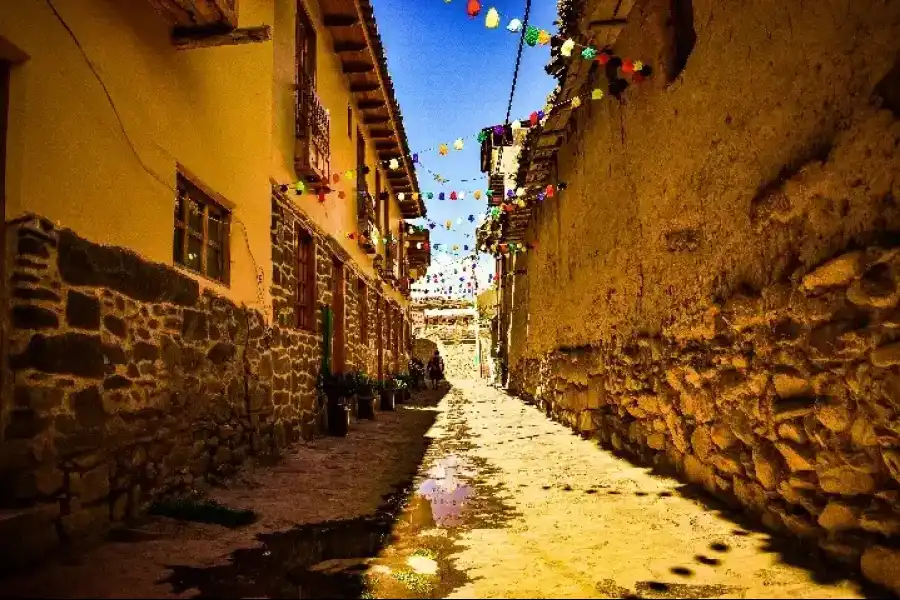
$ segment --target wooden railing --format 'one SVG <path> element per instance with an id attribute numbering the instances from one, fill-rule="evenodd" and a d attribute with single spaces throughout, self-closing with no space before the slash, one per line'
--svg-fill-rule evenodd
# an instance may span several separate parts
<path id="1" fill-rule="evenodd" d="M 296 136 L 295 169 L 300 177 L 310 182 L 327 181 L 330 175 L 330 117 L 317 96 L 314 81 L 303 75 L 296 89 Z"/>

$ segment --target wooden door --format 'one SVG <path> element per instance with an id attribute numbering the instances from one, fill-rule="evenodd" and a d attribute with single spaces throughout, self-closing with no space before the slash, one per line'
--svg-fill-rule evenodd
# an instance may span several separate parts
<path id="1" fill-rule="evenodd" d="M 0 59 L 0 302 L 5 304 L 7 300 L 7 295 L 5 287 L 7 279 L 5 258 L 6 218 L 6 163 L 10 74 L 11 64 Z M 4 402 L 6 387 L 5 368 L 0 368 L 0 409 L 0 424 L 3 420 Z M 7 350 L 6 318 L 0 318 L 0 353 L 6 356 Z M 0 440 L 4 436 L 0 435 Z"/>
<path id="2" fill-rule="evenodd" d="M 332 301 L 333 323 L 332 364 L 333 373 L 343 373 L 346 368 L 345 339 L 345 297 L 344 264 L 336 256 L 332 262 Z"/>
<path id="3" fill-rule="evenodd" d="M 376 311 L 377 315 L 376 322 L 376 338 L 377 360 L 377 373 L 379 381 L 384 378 L 384 337 L 383 333 L 384 315 L 384 301 L 380 294 L 377 296 Z"/>

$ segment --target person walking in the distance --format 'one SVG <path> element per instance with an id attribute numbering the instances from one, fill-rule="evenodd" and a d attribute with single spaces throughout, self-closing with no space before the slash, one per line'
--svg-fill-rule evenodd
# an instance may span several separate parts
<path id="1" fill-rule="evenodd" d="M 429 361 L 428 366 L 428 376 L 432 383 L 432 387 L 436 389 L 438 384 L 444 377 L 444 363 L 443 359 L 440 355 L 438 350 L 435 350 L 433 355 Z"/>

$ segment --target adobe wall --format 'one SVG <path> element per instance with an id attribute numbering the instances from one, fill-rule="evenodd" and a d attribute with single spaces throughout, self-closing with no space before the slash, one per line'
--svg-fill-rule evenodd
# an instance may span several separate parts
<path id="1" fill-rule="evenodd" d="M 900 591 L 895 537 L 900 531 L 900 324 L 896 319 L 900 297 L 900 93 L 900 5 L 895 2 L 692 2 L 696 42 L 683 72 L 674 78 L 675 31 L 668 1 L 637 1 L 615 46 L 617 54 L 653 64 L 654 78 L 626 90 L 622 100 L 589 101 L 577 111 L 558 157 L 558 176 L 569 188 L 540 206 L 527 237 L 539 246 L 515 261 L 527 273 L 503 282 L 511 306 L 509 341 L 510 388 L 535 397 L 549 414 L 609 446 L 653 462 L 673 465 L 688 479 L 758 515 L 767 526 L 797 535 L 862 569 L 869 578 Z"/>

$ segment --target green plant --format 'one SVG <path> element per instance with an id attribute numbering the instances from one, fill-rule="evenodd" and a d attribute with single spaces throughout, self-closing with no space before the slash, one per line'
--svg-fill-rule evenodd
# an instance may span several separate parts
<path id="1" fill-rule="evenodd" d="M 371 396 L 375 387 L 375 382 L 364 373 L 360 372 L 356 372 L 354 375 L 356 393 L 366 396 Z"/>
<path id="2" fill-rule="evenodd" d="M 397 383 L 394 378 L 389 376 L 382 380 L 381 385 L 381 389 L 385 391 L 393 391 L 397 389 Z"/>
<path id="3" fill-rule="evenodd" d="M 213 500 L 204 499 L 188 496 L 177 496 L 158 500 L 150 506 L 149 514 L 163 516 L 180 520 L 217 524 L 227 527 L 234 528 L 251 524 L 257 520 L 257 515 L 254 511 L 247 509 L 234 509 L 221 504 Z"/>

